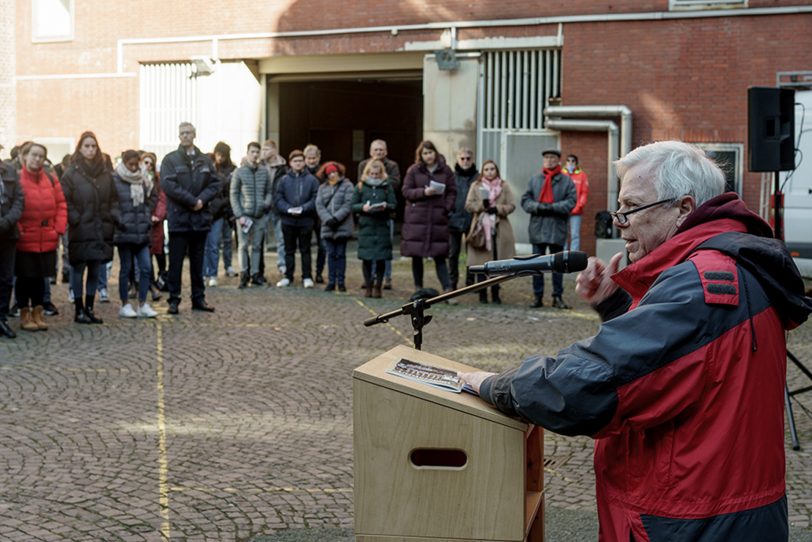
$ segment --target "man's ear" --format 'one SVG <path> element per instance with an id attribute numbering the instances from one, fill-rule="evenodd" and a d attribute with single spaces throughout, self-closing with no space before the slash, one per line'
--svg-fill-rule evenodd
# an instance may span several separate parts
<path id="1" fill-rule="evenodd" d="M 677 207 L 679 211 L 679 215 L 677 219 L 677 226 L 679 227 L 686 219 L 696 208 L 696 203 L 693 197 L 694 196 L 686 195 L 680 198 L 677 203 Z"/>

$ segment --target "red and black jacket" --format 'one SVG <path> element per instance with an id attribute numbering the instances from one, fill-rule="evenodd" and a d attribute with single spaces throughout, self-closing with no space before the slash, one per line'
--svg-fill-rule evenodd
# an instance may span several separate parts
<path id="1" fill-rule="evenodd" d="M 786 364 L 785 331 L 802 323 L 812 311 L 812 300 L 803 296 L 803 281 L 782 242 L 772 239 L 770 227 L 747 209 L 735 194 L 724 194 L 700 206 L 670 240 L 613 277 L 622 289 L 599 308 L 605 321 L 595 336 L 561 350 L 555 358 L 536 356 L 526 359 L 519 368 L 485 380 L 480 395 L 501 410 L 566 435 L 588 435 L 595 438 L 595 466 L 601 541 L 653 541 L 784 540 L 788 537 L 783 436 L 783 400 Z"/>

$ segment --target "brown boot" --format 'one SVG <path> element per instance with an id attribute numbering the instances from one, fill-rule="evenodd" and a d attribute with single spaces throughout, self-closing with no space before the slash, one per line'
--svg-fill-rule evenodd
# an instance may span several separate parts
<path id="1" fill-rule="evenodd" d="M 32 319 L 33 321 L 40 331 L 48 330 L 48 326 L 44 320 L 43 315 L 44 306 L 35 306 L 32 311 Z"/>
<path id="2" fill-rule="evenodd" d="M 377 279 L 373 287 L 372 297 L 375 298 L 382 298 L 382 279 Z"/>
<path id="3" fill-rule="evenodd" d="M 20 313 L 21 329 L 28 331 L 39 331 L 39 326 L 35 323 L 33 319 L 33 315 L 31 309 L 26 307 L 20 309 Z"/>
<path id="4" fill-rule="evenodd" d="M 366 285 L 364 297 L 369 298 L 373 297 L 373 286 L 371 282 Z"/>

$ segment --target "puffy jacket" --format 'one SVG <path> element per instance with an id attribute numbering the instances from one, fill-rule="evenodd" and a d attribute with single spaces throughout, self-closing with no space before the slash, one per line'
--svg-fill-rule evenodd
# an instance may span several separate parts
<path id="1" fill-rule="evenodd" d="M 280 180 L 275 197 L 275 205 L 281 216 L 282 224 L 288 226 L 313 228 L 317 214 L 315 204 L 319 187 L 319 183 L 315 176 L 311 175 L 305 167 L 299 174 L 291 170 Z M 302 207 L 302 213 L 298 215 L 289 214 L 288 210 L 296 207 Z"/>
<path id="2" fill-rule="evenodd" d="M 16 247 L 18 252 L 44 253 L 57 250 L 59 236 L 65 233 L 67 221 L 67 210 L 64 193 L 58 179 L 42 170 L 33 174 L 23 167 L 20 177 L 20 183 L 25 199 L 25 204 L 18 225 L 20 234 Z"/>
<path id="3" fill-rule="evenodd" d="M 114 187 L 117 194 L 117 203 L 113 209 L 113 214 L 116 225 L 113 241 L 115 245 L 127 244 L 144 245 L 151 243 L 152 223 L 151 219 L 158 200 L 158 187 L 154 185 L 149 194 L 145 194 L 145 202 L 135 207 L 131 195 L 130 184 L 126 183 L 114 172 L 113 177 Z"/>
<path id="4" fill-rule="evenodd" d="M 219 182 L 219 190 L 209 203 L 209 206 L 213 221 L 223 217 L 230 221 L 234 216 L 230 200 L 230 192 L 231 180 L 236 168 L 233 164 L 229 164 L 220 169 L 215 168 L 215 175 Z"/>
<path id="5" fill-rule="evenodd" d="M 212 215 L 208 204 L 218 193 L 221 187 L 221 182 L 215 174 L 213 164 L 208 156 L 203 153 L 196 147 L 194 157 L 190 157 L 182 146 L 167 155 L 162 160 L 160 171 L 161 185 L 167 199 L 168 232 L 203 232 L 211 230 Z M 194 208 L 199 199 L 203 204 L 202 208 L 195 212 Z"/>
<path id="6" fill-rule="evenodd" d="M 437 168 L 432 174 L 423 163 L 413 164 L 407 171 L 402 188 L 402 192 L 406 201 L 401 236 L 401 255 L 406 256 L 433 257 L 447 256 L 449 251 L 449 226 L 448 217 L 455 205 L 457 191 L 453 172 L 446 164 L 444 157 L 438 155 Z M 430 196 L 425 196 L 424 189 L 430 185 L 430 179 L 446 185 L 444 193 Z"/>
<path id="7" fill-rule="evenodd" d="M 24 206 L 24 197 L 17 174 L 13 167 L 8 167 L 0 161 L 0 241 L 12 241 L 19 238 L 19 232 L 17 224 L 22 214 Z"/>
<path id="8" fill-rule="evenodd" d="M 464 170 L 456 163 L 454 170 L 456 186 L 456 198 L 454 207 L 449 217 L 449 231 L 467 233 L 470 229 L 472 218 L 472 213 L 465 209 L 466 201 L 471 186 L 475 180 L 479 177 L 479 173 L 475 166 L 473 166 L 467 170 Z"/>
<path id="9" fill-rule="evenodd" d="M 598 308 L 605 320 L 596 336 L 561 350 L 556 357 L 532 356 L 517 369 L 486 379 L 481 388 L 481 396 L 501 409 L 566 435 L 582 434 L 595 437 L 595 468 L 601 541 L 684 542 L 787 540 L 783 417 L 786 363 L 786 331 L 805 321 L 812 310 L 812 299 L 804 296 L 803 282 L 783 243 L 772 238 L 769 226 L 748 210 L 735 194 L 729 193 L 710 200 L 691 214 L 671 239 L 612 277 L 621 288 Z"/>
<path id="10" fill-rule="evenodd" d="M 166 196 L 160 185 L 160 177 L 156 174 L 154 178 L 154 190 L 157 194 L 157 201 L 153 214 L 159 220 L 152 225 L 150 247 L 151 254 L 164 254 L 164 222 L 167 216 Z"/>
<path id="11" fill-rule="evenodd" d="M 353 193 L 352 206 L 352 211 L 358 214 L 358 258 L 362 260 L 392 260 L 392 241 L 389 226 L 389 216 L 397 209 L 396 189 L 387 179 L 377 186 L 373 186 L 365 182 L 360 188 L 356 186 Z M 371 204 L 386 203 L 386 210 L 364 213 L 363 207 L 366 202 Z"/>
<path id="12" fill-rule="evenodd" d="M 568 238 L 569 215 L 576 204 L 577 197 L 574 184 L 568 176 L 560 172 L 552 177 L 553 198 L 554 202 L 550 204 L 551 208 L 547 210 L 543 210 L 539 200 L 541 190 L 544 184 L 545 178 L 543 172 L 530 178 L 527 191 L 523 194 L 521 202 L 523 209 L 531 215 L 529 225 L 529 241 L 534 244 L 548 244 L 565 245 Z"/>
<path id="13" fill-rule="evenodd" d="M 113 256 L 114 219 L 112 213 L 112 208 L 115 204 L 116 193 L 113 187 L 112 173 L 106 169 L 95 178 L 88 175 L 78 163 L 72 163 L 62 176 L 61 182 L 67 204 L 68 216 L 69 259 L 71 264 L 88 261 L 110 261 Z"/>
<path id="14" fill-rule="evenodd" d="M 269 168 L 261 166 L 254 167 L 246 165 L 237 169 L 233 176 L 230 187 L 230 202 L 235 218 L 240 218 L 244 216 L 258 219 L 268 213 L 271 209 L 273 197 L 272 186 L 272 181 L 269 174 Z"/>
<path id="15" fill-rule="evenodd" d="M 353 225 L 351 213 L 354 186 L 348 179 L 342 179 L 333 186 L 326 182 L 319 187 L 316 202 L 316 207 L 321 223 L 321 237 L 328 239 L 349 239 L 353 232 Z M 326 223 L 333 217 L 339 222 L 333 228 Z"/>

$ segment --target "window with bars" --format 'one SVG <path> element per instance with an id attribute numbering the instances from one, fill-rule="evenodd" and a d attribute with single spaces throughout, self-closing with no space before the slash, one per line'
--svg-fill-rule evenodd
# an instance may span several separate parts
<path id="1" fill-rule="evenodd" d="M 538 131 L 544 128 L 544 108 L 548 105 L 550 97 L 560 96 L 561 73 L 560 49 L 542 49 L 536 50 L 493 51 L 484 54 L 483 73 L 484 83 L 482 128 L 486 130 L 519 130 Z"/>

